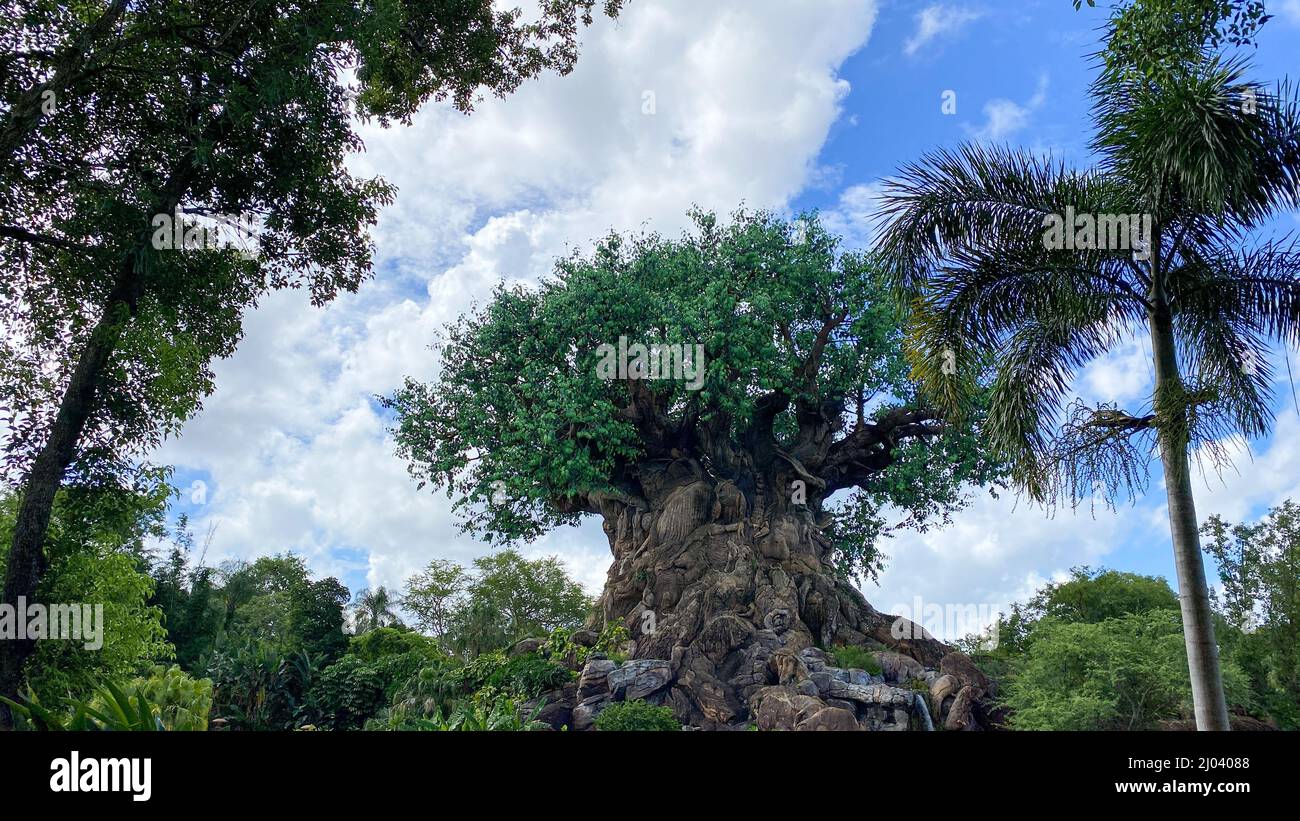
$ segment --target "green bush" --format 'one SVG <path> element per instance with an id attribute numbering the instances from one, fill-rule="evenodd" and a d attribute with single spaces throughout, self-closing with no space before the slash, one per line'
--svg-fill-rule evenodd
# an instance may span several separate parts
<path id="1" fill-rule="evenodd" d="M 167 730 L 182 731 L 206 731 L 213 698 L 213 683 L 207 679 L 196 679 L 189 676 L 178 665 L 165 666 L 159 665 L 152 668 L 147 677 L 135 679 L 121 690 L 128 697 L 143 697 L 151 707 L 153 713 Z M 90 702 L 95 709 L 102 712 L 108 707 L 102 693 Z"/>
<path id="2" fill-rule="evenodd" d="M 380 718 L 367 723 L 366 730 L 421 731 L 524 731 L 542 729 L 549 729 L 548 725 L 534 720 L 534 716 L 522 716 L 517 702 L 490 688 L 477 692 L 474 697 L 445 712 L 439 709 L 426 716 L 412 716 L 399 706 Z"/>
<path id="3" fill-rule="evenodd" d="M 483 724 L 474 718 L 492 717 L 488 723 L 497 728 L 522 729 L 527 727 L 500 727 L 506 714 L 513 715 L 518 704 L 560 687 L 574 678 L 574 672 L 536 654 L 526 654 L 510 657 L 499 651 L 484 654 L 467 664 L 457 665 L 446 659 L 424 666 L 394 690 L 389 711 L 377 717 L 373 729 L 438 729 L 423 722 L 448 722 L 457 716 L 472 724 Z M 469 704 L 476 705 L 474 710 L 466 710 Z"/>
<path id="4" fill-rule="evenodd" d="M 654 706 L 639 700 L 612 703 L 598 714 L 595 721 L 595 728 L 600 731 L 679 731 L 681 725 L 675 718 L 671 709 L 666 706 Z"/>
<path id="5" fill-rule="evenodd" d="M 1161 720 L 1185 718 L 1191 714 L 1190 689 L 1184 641 L 1177 610 L 1159 609 L 1091 623 L 1068 623 L 1046 618 L 1036 624 L 1029 636 L 1024 655 L 1013 659 L 1014 674 L 1007 688 L 1006 704 L 1012 709 L 1011 725 L 1018 729 L 1051 730 L 1136 730 L 1157 728 Z M 1249 688 L 1239 667 L 1226 661 L 1221 669 L 1230 706 L 1249 707 Z"/>
<path id="6" fill-rule="evenodd" d="M 14 729 L 21 731 L 117 731 L 164 731 L 172 728 L 164 724 L 157 706 L 150 703 L 146 695 L 140 692 L 129 695 L 111 683 L 107 682 L 96 689 L 90 701 L 71 700 L 65 710 L 51 710 L 42 705 L 38 696 L 30 690 L 25 698 L 15 701 L 0 696 L 0 701 L 9 706 L 14 718 Z"/>
<path id="7" fill-rule="evenodd" d="M 248 643 L 237 647 L 219 649 L 214 655 L 208 671 L 214 683 L 213 700 L 213 715 L 224 720 L 230 728 L 248 730 L 293 730 L 300 723 L 311 688 L 319 671 L 315 659 L 307 652 L 283 653 L 274 646 L 257 643 Z"/>
<path id="8" fill-rule="evenodd" d="M 622 624 L 613 623 L 605 625 L 593 646 L 587 647 L 576 643 L 571 639 L 575 630 L 560 628 L 551 632 L 538 650 L 543 656 L 561 662 L 569 660 L 576 666 L 582 667 L 592 652 L 600 652 L 619 664 L 626 660 L 619 650 L 630 638 L 628 631 Z"/>
<path id="9" fill-rule="evenodd" d="M 527 699 L 536 697 L 545 692 L 559 688 L 574 678 L 575 673 L 560 665 L 534 654 L 523 654 L 509 659 L 488 678 L 487 684 L 509 693 L 514 697 Z"/>
<path id="10" fill-rule="evenodd" d="M 335 730 L 349 730 L 360 729 L 368 719 L 372 718 L 389 704 L 385 697 L 386 681 L 381 670 L 356 656 L 346 655 L 319 674 L 310 692 L 310 724 Z"/>
<path id="11" fill-rule="evenodd" d="M 409 630 L 392 627 L 379 627 L 351 637 L 347 654 L 356 656 L 367 662 L 373 662 L 385 657 L 393 656 L 410 655 L 426 659 L 433 659 L 442 656 L 436 640 Z"/>
<path id="12" fill-rule="evenodd" d="M 47 565 L 36 599 L 43 602 L 90 603 L 103 606 L 97 622 L 102 630 L 102 647 L 88 650 L 82 641 L 38 641 L 24 668 L 25 681 L 38 698 L 51 709 L 60 710 L 67 705 L 93 698 L 101 682 L 124 682 L 151 665 L 174 657 L 162 620 L 162 610 L 150 604 L 154 581 L 139 569 L 147 540 L 160 534 L 169 489 L 155 470 L 139 473 L 128 490 L 114 486 L 65 487 L 58 490 L 45 539 L 44 555 Z M 0 574 L 4 573 L 18 510 L 19 494 L 0 486 Z"/>
<path id="13" fill-rule="evenodd" d="M 537 654 L 530 653 L 508 658 L 503 651 L 494 651 L 480 656 L 462 667 L 453 669 L 446 674 L 448 679 L 461 694 L 467 695 L 487 687 L 498 689 L 515 698 L 528 699 L 562 686 L 573 678 L 575 674 L 565 667 Z"/>
<path id="14" fill-rule="evenodd" d="M 843 645 L 832 648 L 831 653 L 839 667 L 849 669 L 861 669 L 873 675 L 879 675 L 883 672 L 880 663 L 872 652 L 862 647 L 851 645 Z"/>

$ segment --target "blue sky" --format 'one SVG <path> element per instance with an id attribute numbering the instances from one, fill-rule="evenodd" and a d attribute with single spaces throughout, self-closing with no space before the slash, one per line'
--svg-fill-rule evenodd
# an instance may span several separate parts
<path id="1" fill-rule="evenodd" d="M 874 45 L 900 44 L 896 50 L 867 48 L 848 58 L 839 73 L 853 85 L 841 115 L 817 159 L 830 172 L 836 184 L 807 190 L 792 202 L 795 209 L 837 210 L 846 191 L 856 186 L 871 186 L 929 150 L 979 140 L 1011 144 L 1083 168 L 1091 163 L 1088 85 L 1092 79 L 1091 56 L 1097 47 L 1097 28 L 1107 17 L 1102 9 L 1074 10 L 1068 1 L 1037 0 L 1023 3 L 884 3 L 871 39 Z M 1271 83 L 1300 68 L 1300 20 L 1294 7 L 1275 9 L 1269 4 L 1269 12 L 1280 16 L 1265 26 L 1253 55 L 1253 78 Z M 1168 548 L 1168 537 L 1152 528 L 1126 535 L 1103 561 L 1114 567 L 1173 578 L 1173 557 Z M 1156 473 L 1147 497 L 1138 501 L 1139 508 L 1157 507 L 1163 494 Z M 1278 392 L 1277 411 L 1283 414 L 1294 407 L 1288 384 Z M 1272 231 L 1295 231 L 1300 223 L 1293 215 L 1281 215 Z M 922 16 L 938 22 L 932 37 L 918 44 Z M 946 91 L 955 93 L 956 113 L 945 113 L 942 104 Z M 1263 514 L 1268 504 L 1256 501 L 1249 505 L 1250 516 Z M 1236 460 L 1238 470 L 1251 471 L 1250 461 Z M 1255 449 L 1269 449 L 1270 441 L 1252 443 Z"/>
<path id="2" fill-rule="evenodd" d="M 692 204 L 728 213 L 742 203 L 792 214 L 814 207 L 851 242 L 862 242 L 879 182 L 928 150 L 970 139 L 1005 142 L 1087 165 L 1089 55 L 1103 10 L 1074 11 L 1069 0 L 963 2 L 724 0 L 632 0 L 618 22 L 600 21 L 585 37 L 582 58 L 572 76 L 531 82 L 506 101 L 486 100 L 470 119 L 434 104 L 408 128 L 362 130 L 369 150 L 353 159 L 357 174 L 381 174 L 400 188 L 376 229 L 376 279 L 324 310 L 311 309 L 298 294 L 276 294 L 249 317 L 241 350 L 217 366 L 217 391 L 180 437 L 167 443 L 154 458 L 176 466 L 181 504 L 201 536 L 213 527 L 210 562 L 291 550 L 305 556 L 315 572 L 339 576 L 351 589 L 400 582 L 434 557 L 467 562 L 490 549 L 458 533 L 446 498 L 416 491 L 397 458 L 375 395 L 391 392 L 407 374 L 426 379 L 437 372 L 434 332 L 505 279 L 535 282 L 567 249 L 587 247 L 609 229 L 679 231 Z M 945 532 L 901 535 L 887 544 L 891 565 L 866 596 L 884 610 L 915 601 L 1004 605 L 1079 563 L 1173 576 L 1162 490 L 1157 481 L 1134 508 L 1052 518 L 1022 503 L 981 497 Z M 1291 410 L 1279 416 L 1280 433 L 1237 459 L 1238 472 L 1197 485 L 1200 512 L 1245 518 L 1300 492 L 1300 421 Z M 603 581 L 610 555 L 598 522 L 589 522 L 524 547 L 525 554 L 557 554 L 594 594 Z M 1149 389 L 1142 341 L 1137 340 L 1079 375 L 1079 391 L 1133 403 Z M 1267 4 L 1277 16 L 1261 35 L 1254 76 L 1269 80 L 1300 69 L 1300 0 Z M 944 91 L 956 94 L 956 114 L 941 113 Z M 1289 387 L 1279 383 L 1279 410 L 1291 408 Z M 1290 214 L 1278 223 L 1288 231 L 1300 225 Z"/>

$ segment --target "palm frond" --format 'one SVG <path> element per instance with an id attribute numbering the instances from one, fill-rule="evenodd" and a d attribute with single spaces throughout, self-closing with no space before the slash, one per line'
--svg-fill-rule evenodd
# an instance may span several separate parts
<path id="1" fill-rule="evenodd" d="M 1164 220 L 1186 213 L 1213 215 L 1254 227 L 1278 209 L 1294 208 L 1300 201 L 1300 114 L 1294 87 L 1283 81 L 1272 91 L 1244 77 L 1250 63 L 1242 59 L 1222 60 L 1216 56 L 1185 63 L 1155 77 L 1137 73 L 1103 72 L 1092 88 L 1094 119 L 1098 127 L 1092 146 L 1102 157 L 1100 168 L 1107 176 L 1146 182 L 1141 210 Z"/>

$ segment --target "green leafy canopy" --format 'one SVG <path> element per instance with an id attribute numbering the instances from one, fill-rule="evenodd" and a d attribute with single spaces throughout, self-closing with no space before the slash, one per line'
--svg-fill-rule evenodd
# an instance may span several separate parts
<path id="1" fill-rule="evenodd" d="M 813 214 L 789 223 L 769 213 L 739 211 L 726 223 L 712 213 L 695 211 L 692 228 L 673 240 L 654 233 L 607 236 L 590 252 L 558 260 L 553 275 L 536 287 L 500 285 L 489 302 L 450 325 L 437 347 L 442 371 L 433 383 L 411 381 L 384 402 L 397 414 L 397 446 L 415 479 L 447 490 L 469 529 L 503 542 L 536 537 L 555 525 L 575 523 L 582 513 L 599 513 L 602 497 L 644 502 L 656 492 L 642 468 L 682 458 L 697 460 L 709 474 L 732 479 L 779 470 L 805 477 L 813 508 L 840 489 L 862 488 L 876 507 L 889 502 L 915 512 L 917 520 L 961 503 L 956 487 L 992 474 L 967 431 L 948 430 L 934 413 L 919 405 L 901 350 L 894 305 L 882 288 L 870 255 L 842 250 Z M 703 346 L 703 381 L 606 379 L 600 374 L 601 345 L 617 346 L 621 337 L 629 343 Z"/>

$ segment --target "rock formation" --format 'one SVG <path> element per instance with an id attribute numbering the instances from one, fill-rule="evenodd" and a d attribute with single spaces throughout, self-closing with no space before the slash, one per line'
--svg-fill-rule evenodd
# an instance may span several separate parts
<path id="1" fill-rule="evenodd" d="M 639 478 L 650 499 L 601 495 L 598 501 L 613 557 L 594 628 L 621 623 L 632 637 L 626 664 L 598 656 L 586 663 L 575 691 L 549 694 L 560 702 L 570 698 L 571 729 L 585 729 L 608 702 L 636 698 L 670 706 L 683 725 L 704 729 L 733 729 L 906 730 L 937 723 L 947 729 L 979 729 L 985 721 L 989 683 L 968 659 L 909 622 L 875 611 L 854 587 L 835 576 L 827 562 L 831 546 L 812 507 L 795 504 L 759 485 L 745 491 L 728 480 L 713 481 L 686 459 Z M 882 674 L 838 668 L 824 649 L 841 645 L 890 648 L 876 653 Z"/>
<path id="2" fill-rule="evenodd" d="M 577 680 L 522 706 L 523 712 L 556 729 L 589 730 L 602 710 L 618 701 L 637 700 L 671 707 L 682 726 L 694 729 L 735 730 L 857 731 L 978 730 L 988 718 L 981 711 L 988 684 L 966 658 L 957 652 L 942 658 L 939 668 L 926 668 L 907 657 L 883 650 L 873 654 L 882 673 L 836 667 L 828 654 L 816 648 L 806 648 L 795 654 L 781 648 L 771 653 L 770 675 L 743 699 L 730 696 L 725 682 L 705 679 L 700 672 L 665 659 L 633 659 L 619 664 L 601 653 L 591 653 Z"/>

